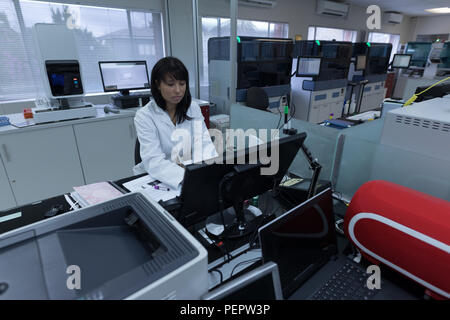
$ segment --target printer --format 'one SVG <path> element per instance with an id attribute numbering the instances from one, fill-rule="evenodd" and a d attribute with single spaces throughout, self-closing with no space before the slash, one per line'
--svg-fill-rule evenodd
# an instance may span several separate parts
<path id="1" fill-rule="evenodd" d="M 155 202 L 141 193 L 132 193 L 109 201 L 48 219 L 0 235 L 0 300 L 18 299 L 25 300 L 68 299 L 87 300 L 146 299 L 198 299 L 208 291 L 207 252 L 171 215 Z"/>

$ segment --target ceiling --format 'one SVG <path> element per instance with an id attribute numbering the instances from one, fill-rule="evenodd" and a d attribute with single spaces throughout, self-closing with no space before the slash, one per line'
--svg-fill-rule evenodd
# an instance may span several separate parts
<path id="1" fill-rule="evenodd" d="M 379 5 L 382 11 L 395 11 L 411 16 L 438 16 L 438 14 L 429 13 L 424 10 L 426 9 L 444 7 L 450 7 L 450 0 L 346 0 L 345 2 L 365 7 L 371 5 Z"/>

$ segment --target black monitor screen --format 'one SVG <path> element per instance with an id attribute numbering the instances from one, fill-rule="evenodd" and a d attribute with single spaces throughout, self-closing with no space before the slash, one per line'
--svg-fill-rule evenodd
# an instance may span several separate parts
<path id="1" fill-rule="evenodd" d="M 277 186 L 286 173 L 306 138 L 306 133 L 301 133 L 295 135 L 281 138 L 278 142 L 278 147 L 276 150 L 270 143 L 266 145 L 268 148 L 263 150 L 263 146 L 259 146 L 257 150 L 250 148 L 246 148 L 243 153 L 245 156 L 245 161 L 239 161 L 243 159 L 239 152 L 235 152 L 234 157 L 229 157 L 225 154 L 222 161 L 223 164 L 218 163 L 208 164 L 204 163 L 198 164 L 193 164 L 186 167 L 181 194 L 182 206 L 181 214 L 179 220 L 186 228 L 204 220 L 208 217 L 220 211 L 219 200 L 219 185 L 224 177 L 235 170 L 247 166 L 251 166 L 250 159 L 255 159 L 259 161 L 264 154 L 272 158 L 272 152 L 279 152 L 277 164 L 277 157 L 273 157 L 274 161 L 264 167 L 272 166 L 276 173 L 269 175 L 264 175 L 260 174 L 260 168 L 256 168 L 257 171 L 249 173 L 242 185 L 247 190 L 238 196 L 248 199 L 261 194 Z M 223 209 L 230 207 L 234 204 L 229 200 L 224 199 Z M 227 196 L 232 196 L 228 191 Z"/>
<path id="2" fill-rule="evenodd" d="M 81 78 L 80 69 L 78 61 L 73 60 L 67 61 L 51 61 L 49 60 L 45 62 L 45 64 L 48 78 L 51 91 L 54 97 L 60 97 L 78 95 L 83 95 L 83 87 Z"/>
<path id="3" fill-rule="evenodd" d="M 99 62 L 101 75 L 105 92 L 116 91 L 121 91 L 143 89 L 150 89 L 150 83 L 148 75 L 146 61 L 125 61 L 123 62 Z"/>
<path id="4" fill-rule="evenodd" d="M 260 242 L 264 262 L 269 261 L 273 261 L 278 265 L 283 293 L 285 299 L 289 296 L 305 281 L 327 261 L 330 256 L 336 252 L 336 240 L 331 189 L 327 189 L 318 195 L 287 212 L 263 227 L 259 231 Z"/>
<path id="5" fill-rule="evenodd" d="M 275 300 L 275 293 L 273 289 L 273 282 L 272 277 L 270 274 L 263 277 L 257 281 L 249 283 L 238 291 L 231 292 L 227 295 L 221 298 L 223 300 Z"/>

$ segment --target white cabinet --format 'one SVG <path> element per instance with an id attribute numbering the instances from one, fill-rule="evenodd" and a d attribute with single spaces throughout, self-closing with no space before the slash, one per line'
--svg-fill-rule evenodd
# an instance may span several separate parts
<path id="1" fill-rule="evenodd" d="M 134 126 L 133 117 L 125 117 L 127 118 L 111 119 L 104 121 L 91 122 L 73 125 L 77 141 L 78 148 L 86 182 L 87 184 L 105 181 L 113 181 L 133 175 L 132 169 L 134 165 L 134 151 L 136 139 L 136 132 Z"/>
<path id="2" fill-rule="evenodd" d="M 72 191 L 74 186 L 79 186 L 84 184 L 83 176 L 72 126 L 55 127 L 29 130 L 0 135 L 0 150 L 9 181 L 18 205 L 21 205 Z"/>
<path id="3" fill-rule="evenodd" d="M 15 201 L 13 193 L 10 186 L 8 178 L 3 166 L 2 159 L 3 155 L 0 159 L 0 211 L 15 207 L 17 205 Z"/>

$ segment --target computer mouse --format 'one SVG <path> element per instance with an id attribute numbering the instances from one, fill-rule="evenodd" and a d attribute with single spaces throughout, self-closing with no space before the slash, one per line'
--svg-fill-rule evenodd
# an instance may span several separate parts
<path id="1" fill-rule="evenodd" d="M 60 213 L 62 212 L 64 206 L 62 204 L 59 204 L 52 206 L 51 209 L 44 214 L 44 217 L 48 217 L 47 218 L 55 216 Z"/>

